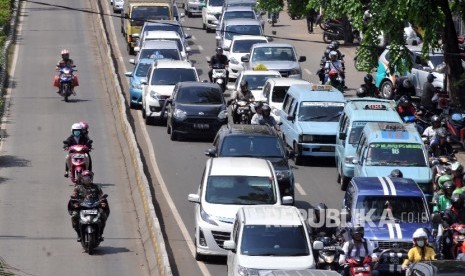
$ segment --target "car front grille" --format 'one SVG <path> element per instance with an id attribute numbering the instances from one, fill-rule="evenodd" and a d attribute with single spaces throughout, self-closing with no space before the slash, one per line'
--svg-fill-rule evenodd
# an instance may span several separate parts
<path id="1" fill-rule="evenodd" d="M 391 241 L 378 241 L 378 246 L 380 250 L 391 249 L 402 249 L 409 250 L 411 247 L 412 249 L 412 242 Z"/>
<path id="2" fill-rule="evenodd" d="M 223 242 L 230 239 L 230 232 L 212 231 L 212 234 L 217 244 L 220 248 L 223 248 Z"/>
<path id="3" fill-rule="evenodd" d="M 336 142 L 336 136 L 334 135 L 313 135 L 314 138 L 313 143 L 326 144 L 335 144 Z"/>

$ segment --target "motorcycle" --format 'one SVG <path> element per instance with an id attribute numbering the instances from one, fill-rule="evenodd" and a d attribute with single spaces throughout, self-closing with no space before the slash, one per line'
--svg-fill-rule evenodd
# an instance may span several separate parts
<path id="1" fill-rule="evenodd" d="M 215 64 L 213 65 L 212 66 L 212 76 L 213 82 L 218 84 L 221 88 L 223 92 L 226 90 L 227 80 L 227 70 L 224 64 Z"/>
<path id="2" fill-rule="evenodd" d="M 352 276 L 371 276 L 371 268 L 370 263 L 372 262 L 372 258 L 369 256 L 367 256 L 363 258 L 362 257 L 358 257 L 350 258 L 346 259 L 346 263 L 348 263 L 349 267 L 349 275 Z"/>
<path id="3" fill-rule="evenodd" d="M 56 70 L 60 73 L 54 77 L 54 86 L 59 88 L 60 94 L 64 98 L 65 102 L 68 102 L 68 98 L 73 94 L 74 96 L 74 88 L 78 86 L 79 86 L 78 77 L 73 73 L 76 71 L 75 66 L 66 66 L 64 67 Z"/>
<path id="4" fill-rule="evenodd" d="M 89 154 L 92 149 L 85 145 L 75 145 L 68 147 L 65 140 L 64 142 L 65 146 L 64 150 L 69 150 L 69 154 L 70 166 L 69 168 L 71 177 L 71 181 L 75 184 L 79 184 L 81 177 L 83 171 L 89 168 L 90 162 Z"/>
<path id="5" fill-rule="evenodd" d="M 346 40 L 346 37 L 344 25 L 342 21 L 331 19 L 333 20 L 328 20 L 321 23 L 320 22 L 320 27 L 323 31 L 323 40 L 325 43 L 329 43 L 334 40 Z M 359 43 L 361 40 L 361 36 L 359 31 L 351 27 L 351 34 L 348 42 L 352 44 L 354 39 L 356 39 Z"/>
<path id="6" fill-rule="evenodd" d="M 340 266 L 338 262 L 339 260 L 339 256 L 345 253 L 335 240 L 331 240 L 331 238 L 327 237 L 320 237 L 316 239 L 320 241 L 324 244 L 322 249 L 318 250 L 318 258 L 316 266 L 318 270 L 319 269 L 338 271 L 340 270 Z"/>
<path id="7" fill-rule="evenodd" d="M 254 112 L 253 107 L 253 103 L 246 101 L 241 100 L 243 101 L 236 101 L 235 105 L 236 105 L 235 109 L 237 115 L 239 119 L 239 124 L 250 124 Z"/>
<path id="8" fill-rule="evenodd" d="M 463 149 L 465 149 L 465 114 L 456 112 L 454 112 L 449 116 L 447 117 L 446 121 L 446 125 L 447 129 L 451 135 L 450 136 L 451 143 L 460 144 Z"/>
<path id="9" fill-rule="evenodd" d="M 449 227 L 449 231 L 452 231 L 452 240 L 451 253 L 452 259 L 456 259 L 459 254 L 464 253 L 463 249 L 463 245 L 465 240 L 465 224 L 461 224 L 457 223 L 453 224 Z"/>
<path id="10" fill-rule="evenodd" d="M 268 12 L 268 21 L 269 25 L 270 23 L 273 28 L 278 21 L 279 17 L 279 12 Z"/>
<path id="11" fill-rule="evenodd" d="M 107 194 L 106 194 L 100 199 L 93 197 L 86 197 L 79 205 L 79 210 L 80 218 L 78 226 L 79 230 L 81 234 L 81 244 L 84 249 L 89 255 L 93 254 L 95 248 L 99 246 L 100 242 L 101 242 L 100 237 L 101 230 L 103 226 L 103 223 L 101 219 L 101 215 L 104 210 L 100 207 L 101 203 L 106 202 Z M 72 197 L 71 196 L 70 203 L 78 202 L 80 201 Z"/>

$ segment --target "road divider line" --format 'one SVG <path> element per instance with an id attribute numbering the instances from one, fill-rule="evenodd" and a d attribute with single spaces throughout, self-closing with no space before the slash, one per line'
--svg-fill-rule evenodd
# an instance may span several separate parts
<path id="1" fill-rule="evenodd" d="M 154 275 L 170 276 L 173 275 L 170 265 L 161 227 L 158 219 L 156 215 L 148 180 L 143 170 L 143 165 L 140 153 L 134 133 L 126 116 L 127 109 L 125 103 L 125 101 L 112 58 L 113 52 L 113 48 L 107 35 L 102 12 L 103 9 L 102 2 L 104 2 L 107 12 L 109 9 L 107 1 L 96 1 L 95 8 L 98 14 L 98 24 L 102 39 L 108 43 L 102 43 L 100 55 L 102 55 L 102 61 L 112 75 L 111 82 L 115 86 L 107 89 L 107 93 L 111 96 L 112 94 L 117 106 L 118 114 L 113 113 L 116 119 L 118 119 L 124 135 L 131 159 L 137 184 L 138 189 L 131 189 L 131 195 L 134 201 L 137 217 L 145 219 L 139 219 L 139 229 L 141 236 L 141 240 L 144 248 L 147 261 L 149 265 L 149 274 Z M 139 191 L 139 197 L 135 196 L 135 191 Z M 92 4 L 94 1 L 88 1 Z"/>
<path id="2" fill-rule="evenodd" d="M 204 50 L 202 46 L 200 45 L 198 45 L 198 47 L 199 51 L 203 51 Z"/>
<path id="3" fill-rule="evenodd" d="M 309 69 L 305 68 L 304 69 L 304 70 L 307 74 L 312 75 L 311 71 Z"/>
<path id="4" fill-rule="evenodd" d="M 304 196 L 307 195 L 305 191 L 301 185 L 301 184 L 296 182 L 295 185 L 295 187 L 299 193 L 299 194 Z"/>

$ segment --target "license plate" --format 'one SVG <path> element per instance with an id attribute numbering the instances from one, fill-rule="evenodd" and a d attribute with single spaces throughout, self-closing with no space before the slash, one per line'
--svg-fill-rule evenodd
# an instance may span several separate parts
<path id="1" fill-rule="evenodd" d="M 320 147 L 320 151 L 323 152 L 334 152 L 335 150 L 335 148 L 330 146 L 322 146 L 324 147 Z"/>
<path id="2" fill-rule="evenodd" d="M 82 210 L 83 214 L 88 215 L 97 215 L 98 211 L 99 210 Z"/>
<path id="3" fill-rule="evenodd" d="M 86 156 L 83 154 L 76 154 L 72 156 L 74 157 L 72 158 L 78 159 L 82 159 Z"/>
<path id="4" fill-rule="evenodd" d="M 355 272 L 363 272 L 368 271 L 368 268 L 364 267 L 357 267 L 359 268 L 355 268 Z"/>
<path id="5" fill-rule="evenodd" d="M 202 124 L 196 123 L 195 125 L 194 123 L 194 128 L 199 129 L 209 129 L 209 124 Z"/>

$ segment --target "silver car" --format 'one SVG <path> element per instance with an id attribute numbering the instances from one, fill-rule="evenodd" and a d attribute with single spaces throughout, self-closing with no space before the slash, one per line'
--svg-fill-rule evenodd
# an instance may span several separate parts
<path id="1" fill-rule="evenodd" d="M 228 48 L 231 46 L 231 42 L 234 36 L 239 35 L 246 35 L 263 36 L 263 29 L 261 25 L 261 22 L 256 19 L 229 19 L 224 22 L 224 28 L 220 30 L 220 35 L 216 35 L 217 47 L 224 47 Z"/>
<path id="2" fill-rule="evenodd" d="M 264 65 L 269 70 L 275 70 L 280 72 L 283 77 L 287 77 L 301 79 L 302 75 L 301 67 L 299 63 L 306 61 L 306 57 L 297 55 L 295 48 L 293 45 L 285 43 L 259 43 L 252 46 L 250 53 L 242 57 L 241 60 L 243 62 L 244 70 L 253 70 L 258 65 Z"/>

